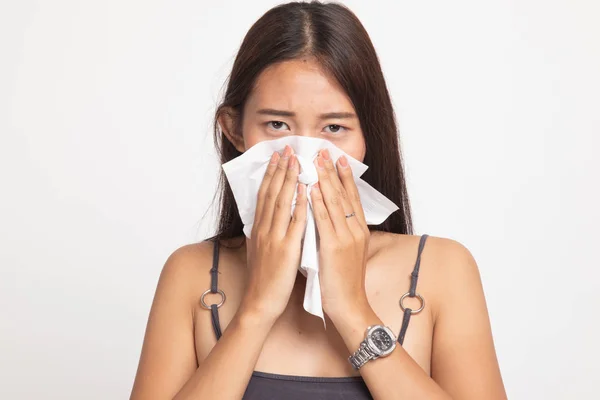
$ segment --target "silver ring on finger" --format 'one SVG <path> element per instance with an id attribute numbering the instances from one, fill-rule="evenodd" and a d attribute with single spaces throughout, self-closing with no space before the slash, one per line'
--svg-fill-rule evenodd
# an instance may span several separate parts
<path id="1" fill-rule="evenodd" d="M 351 212 L 353 213 L 347 214 L 346 213 L 345 217 L 348 218 L 352 217 L 356 215 L 355 212 Z"/>

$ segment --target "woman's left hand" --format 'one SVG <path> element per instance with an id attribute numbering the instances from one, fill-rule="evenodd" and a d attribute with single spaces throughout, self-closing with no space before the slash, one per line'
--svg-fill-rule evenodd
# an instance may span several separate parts
<path id="1" fill-rule="evenodd" d="M 319 177 L 319 182 L 311 188 L 311 198 L 314 217 L 320 238 L 319 271 L 323 310 L 335 324 L 338 319 L 343 319 L 347 313 L 370 309 L 365 290 L 365 273 L 370 234 L 365 218 L 358 191 L 347 159 L 343 156 L 337 160 L 337 172 L 329 153 L 325 148 L 314 161 Z M 356 215 L 346 218 L 351 212 Z"/>

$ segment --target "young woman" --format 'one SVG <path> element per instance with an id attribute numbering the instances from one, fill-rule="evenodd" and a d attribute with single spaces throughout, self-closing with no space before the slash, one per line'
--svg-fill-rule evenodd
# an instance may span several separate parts
<path id="1" fill-rule="evenodd" d="M 310 193 L 320 241 L 320 279 L 327 330 L 321 320 L 302 309 L 306 279 L 298 272 L 302 235 L 306 220 L 306 187 L 296 182 L 299 169 L 291 148 L 274 153 L 258 194 L 255 221 L 250 239 L 245 237 L 231 190 L 221 174 L 221 209 L 217 235 L 207 240 L 179 248 L 168 258 L 160 277 L 150 315 L 131 399 L 471 399 L 506 399 L 494 347 L 485 299 L 476 261 L 463 245 L 447 238 L 414 236 L 394 113 L 378 59 L 368 35 L 355 15 L 341 4 L 285 3 L 268 11 L 249 30 L 235 60 L 224 98 L 215 115 L 215 141 L 223 164 L 260 142 L 291 135 L 325 138 L 370 167 L 361 178 L 401 207 L 379 226 L 367 226 L 351 173 L 344 157 L 334 161 L 326 151 L 315 160 L 320 180 Z M 298 205 L 290 219 L 291 202 L 296 189 Z"/>

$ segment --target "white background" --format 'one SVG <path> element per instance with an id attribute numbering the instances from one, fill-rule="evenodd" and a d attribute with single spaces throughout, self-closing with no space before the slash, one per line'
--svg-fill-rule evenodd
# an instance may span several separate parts
<path id="1" fill-rule="evenodd" d="M 251 24 L 277 2 L 269 1 L 5 1 L 0 5 L 0 399 L 128 399 L 138 361 L 147 317 L 160 270 L 170 253 L 180 246 L 207 238 L 214 226 L 212 212 L 202 219 L 213 198 L 218 168 L 210 130 L 211 117 L 240 42 Z M 397 112 L 417 232 L 456 239 L 472 250 L 480 268 L 505 385 L 510 399 L 598 399 L 599 332 L 598 323 L 600 194 L 599 190 L 600 108 L 600 5 L 594 1 L 503 0 L 491 1 L 346 1 L 365 25 L 379 54 Z"/>

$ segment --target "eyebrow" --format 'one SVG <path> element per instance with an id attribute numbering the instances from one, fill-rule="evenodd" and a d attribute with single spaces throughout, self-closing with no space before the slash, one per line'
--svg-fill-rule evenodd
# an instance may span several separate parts
<path id="1" fill-rule="evenodd" d="M 349 112 L 332 112 L 319 115 L 319 119 L 343 119 L 356 118 L 356 114 Z M 295 117 L 296 115 L 294 112 L 282 110 L 270 109 L 258 109 L 257 114 L 263 115 L 267 115 L 289 117 Z"/>

